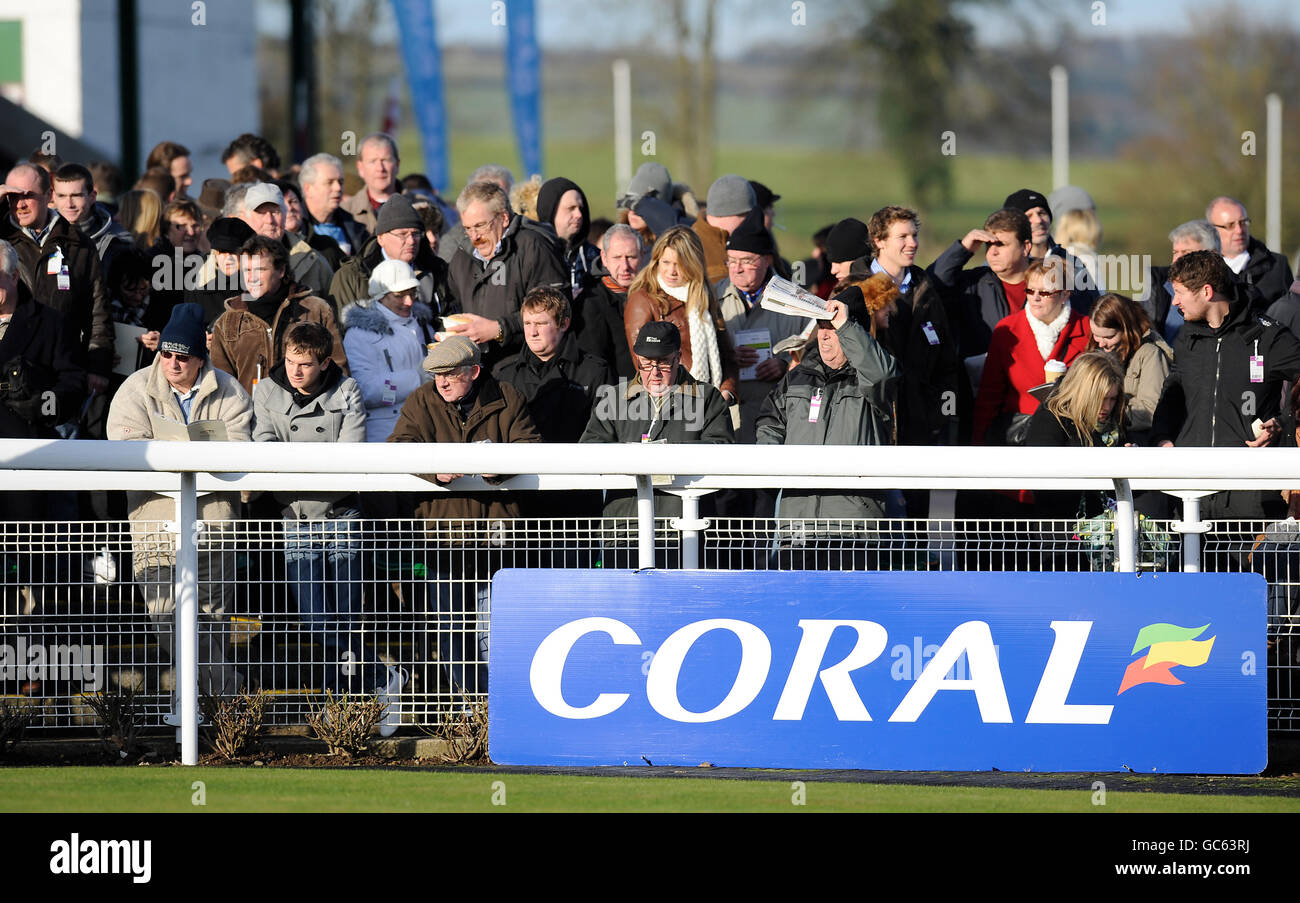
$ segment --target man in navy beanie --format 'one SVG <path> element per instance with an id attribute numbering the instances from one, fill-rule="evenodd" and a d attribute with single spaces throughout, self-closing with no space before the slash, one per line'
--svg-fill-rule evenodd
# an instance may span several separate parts
<path id="1" fill-rule="evenodd" d="M 236 441 L 251 441 L 252 401 L 235 378 L 209 363 L 202 307 L 196 303 L 177 304 L 159 339 L 158 353 L 152 365 L 129 376 L 115 395 L 109 411 L 107 433 L 109 440 L 188 439 L 191 425 L 203 424 L 202 430 L 208 438 Z M 237 693 L 243 680 L 227 660 L 225 633 L 214 625 L 224 621 L 224 611 L 235 585 L 221 576 L 235 573 L 234 555 L 220 539 L 221 521 L 235 518 L 239 499 L 234 493 L 211 493 L 198 498 L 198 517 L 208 523 L 208 536 L 214 539 L 199 555 L 198 577 L 201 618 L 207 622 L 199 631 L 199 690 L 216 697 Z M 151 492 L 129 491 L 128 502 L 133 554 L 133 575 L 146 603 L 165 661 L 172 661 L 175 548 L 174 537 L 160 529 L 159 522 L 177 519 L 176 504 L 170 497 Z M 177 723 L 176 692 L 173 688 L 173 710 L 166 722 Z"/>

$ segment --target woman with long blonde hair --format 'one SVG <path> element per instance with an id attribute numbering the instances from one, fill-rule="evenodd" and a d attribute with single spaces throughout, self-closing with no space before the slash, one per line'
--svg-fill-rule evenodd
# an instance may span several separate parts
<path id="1" fill-rule="evenodd" d="M 652 249 L 650 261 L 630 284 L 624 317 L 627 345 L 632 348 L 642 327 L 650 321 L 667 320 L 677 325 L 682 341 L 681 364 L 696 380 L 716 386 L 729 404 L 736 404 L 739 374 L 734 348 L 716 299 L 706 278 L 703 250 L 697 235 L 686 226 L 674 226 L 659 236 Z"/>
<path id="2" fill-rule="evenodd" d="M 162 201 L 157 193 L 149 189 L 133 189 L 122 194 L 119 200 L 118 220 L 133 236 L 135 246 L 141 250 L 150 250 L 160 237 L 163 206 Z"/>

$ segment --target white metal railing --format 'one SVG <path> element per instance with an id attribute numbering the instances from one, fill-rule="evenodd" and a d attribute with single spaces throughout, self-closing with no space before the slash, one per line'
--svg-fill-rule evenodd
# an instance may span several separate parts
<path id="1" fill-rule="evenodd" d="M 1067 449 L 936 447 L 801 447 L 712 445 L 366 444 L 209 443 L 0 440 L 0 490 L 134 489 L 177 492 L 175 617 L 183 763 L 198 762 L 197 632 L 198 628 L 198 551 L 195 539 L 198 493 L 225 490 L 337 490 L 438 492 L 591 489 L 636 489 L 639 568 L 655 564 L 654 490 L 671 491 L 683 497 L 683 565 L 699 563 L 699 496 L 715 489 L 746 487 L 837 489 L 935 488 L 1108 489 L 1117 495 L 1115 551 L 1121 571 L 1137 568 L 1137 530 L 1132 505 L 1132 490 L 1159 489 L 1185 498 L 1184 519 L 1175 527 L 1184 537 L 1183 568 L 1200 569 L 1198 539 L 1206 526 L 1200 522 L 1196 499 L 1207 491 L 1290 487 L 1300 473 L 1300 449 Z M 439 473 L 520 474 L 497 485 L 471 475 L 444 487 L 411 475 Z"/>

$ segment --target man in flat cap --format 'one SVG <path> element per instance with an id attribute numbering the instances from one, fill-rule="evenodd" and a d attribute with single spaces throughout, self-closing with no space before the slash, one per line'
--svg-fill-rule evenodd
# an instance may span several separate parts
<path id="1" fill-rule="evenodd" d="M 437 623 L 436 642 L 447 690 L 454 694 L 479 695 L 487 692 L 487 650 L 488 588 L 493 570 L 500 565 L 500 552 L 506 543 L 507 519 L 521 517 L 518 503 L 505 492 L 438 493 L 419 500 L 413 515 L 426 521 L 427 562 L 434 598 L 429 620 Z M 464 336 L 450 335 L 431 347 L 422 365 L 434 378 L 413 391 L 406 400 L 388 442 L 448 443 L 541 442 L 541 437 L 529 415 L 525 398 L 511 385 L 499 382 L 482 369 L 480 347 Z M 444 487 L 464 477 L 461 473 L 439 472 L 423 477 Z M 504 476 L 483 474 L 488 483 L 502 482 Z M 438 462 L 437 449 L 430 451 L 431 461 Z"/>

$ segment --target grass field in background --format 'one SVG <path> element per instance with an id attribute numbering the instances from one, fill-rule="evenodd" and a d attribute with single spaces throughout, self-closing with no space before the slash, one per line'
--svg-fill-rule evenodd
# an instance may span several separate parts
<path id="1" fill-rule="evenodd" d="M 911 205 L 901 169 L 889 154 L 773 147 L 761 149 L 723 144 L 717 154 L 716 173 L 736 172 L 766 184 L 783 198 L 777 203 L 777 240 L 785 257 L 792 259 L 805 256 L 811 251 L 811 235 L 821 227 L 852 215 L 866 220 L 874 210 L 891 203 Z M 1122 160 L 1074 160 L 1070 180 L 1088 188 L 1097 203 L 1104 230 L 1103 252 L 1115 254 L 1150 254 L 1157 265 L 1169 262 L 1168 230 L 1203 214 L 1203 210 L 1173 208 L 1161 199 L 1158 190 L 1149 195 L 1134 187 L 1159 185 L 1159 169 L 1152 163 Z M 1001 205 L 1007 195 L 1023 186 L 1050 192 L 1051 160 L 959 153 L 951 159 L 955 172 L 953 204 L 942 208 L 920 209 L 923 224 L 917 263 L 927 266 L 949 243 L 982 224 L 986 216 Z M 594 215 L 614 218 L 614 164 L 611 144 L 603 137 L 585 141 L 547 141 L 544 162 L 548 176 L 564 175 L 584 186 Z M 522 177 L 512 139 L 464 135 L 451 141 L 450 162 L 453 185 L 461 186 L 473 168 L 486 162 L 500 162 Z M 421 161 L 417 138 L 409 129 L 403 136 L 402 160 Z M 633 168 L 653 158 L 673 169 L 672 150 L 659 147 L 660 155 L 652 158 L 634 155 Z M 708 185 L 692 186 L 702 196 Z"/>
<path id="2" fill-rule="evenodd" d="M 1300 799 L 1271 796 L 1229 796 L 1110 790 L 1103 805 L 1093 805 L 1092 776 L 1080 775 L 1078 791 L 854 783 L 808 782 L 803 786 L 804 805 L 796 805 L 791 781 L 590 777 L 566 775 L 504 774 L 477 770 L 441 771 L 318 769 L 196 768 L 151 766 L 128 768 L 0 768 L 0 812 L 610 812 L 1132 812 L 1210 813 L 1300 812 Z M 194 781 L 203 781 L 206 806 L 194 805 Z"/>

